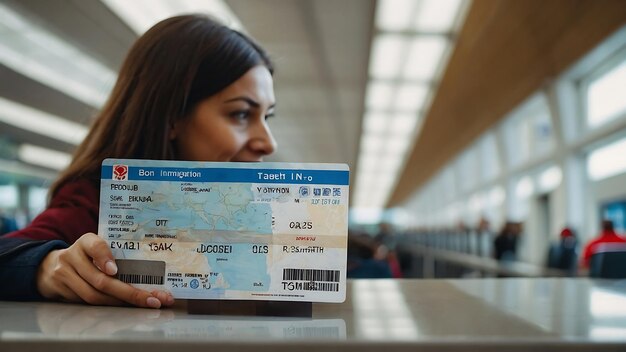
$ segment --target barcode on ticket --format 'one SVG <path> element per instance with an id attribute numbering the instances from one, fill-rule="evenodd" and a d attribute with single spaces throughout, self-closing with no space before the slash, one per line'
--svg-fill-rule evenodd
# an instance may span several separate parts
<path id="1" fill-rule="evenodd" d="M 159 285 L 163 285 L 164 281 L 164 277 L 162 276 L 145 275 L 133 274 L 118 274 L 118 279 L 123 282 L 133 284 L 138 284 Z"/>
<path id="2" fill-rule="evenodd" d="M 340 271 L 338 270 L 305 269 L 287 268 L 283 270 L 283 280 L 313 281 L 340 282 Z"/>
<path id="3" fill-rule="evenodd" d="M 118 268 L 117 278 L 121 281 L 126 283 L 135 284 L 158 285 L 164 285 L 165 269 L 165 261 L 141 260 L 117 259 L 116 264 Z"/>

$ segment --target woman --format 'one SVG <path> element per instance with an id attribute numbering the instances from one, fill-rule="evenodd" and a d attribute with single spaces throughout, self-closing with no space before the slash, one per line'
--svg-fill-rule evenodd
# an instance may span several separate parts
<path id="1" fill-rule="evenodd" d="M 100 165 L 105 158 L 122 158 L 209 161 L 258 161 L 275 150 L 276 145 L 265 120 L 273 115 L 274 99 L 271 62 L 264 51 L 248 37 L 201 15 L 188 15 L 167 19 L 157 24 L 136 41 L 120 70 L 118 79 L 109 99 L 84 141 L 78 148 L 71 164 L 51 187 L 51 200 L 47 209 L 26 228 L 8 235 L 0 241 L 0 298 L 25 300 L 48 299 L 103 305 L 131 305 L 156 308 L 173 304 L 173 297 L 167 292 L 149 292 L 135 288 L 114 278 L 117 268 L 107 243 L 95 234 L 98 224 Z"/>

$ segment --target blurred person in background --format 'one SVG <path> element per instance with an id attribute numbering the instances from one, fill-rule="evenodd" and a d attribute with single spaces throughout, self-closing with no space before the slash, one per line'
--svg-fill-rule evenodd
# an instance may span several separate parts
<path id="1" fill-rule="evenodd" d="M 478 224 L 476 230 L 476 234 L 474 246 L 473 250 L 475 254 L 486 257 L 490 255 L 491 249 L 490 250 L 492 233 L 491 230 L 491 224 L 486 218 L 481 216 Z"/>
<path id="2" fill-rule="evenodd" d="M 600 235 L 587 243 L 583 252 L 582 265 L 585 268 L 589 268 L 590 260 L 593 254 L 596 254 L 598 246 L 608 243 L 626 243 L 626 238 L 619 235 L 614 231 L 614 226 L 612 220 L 603 220 L 601 224 L 602 231 Z"/>
<path id="3" fill-rule="evenodd" d="M 576 265 L 578 257 L 578 240 L 574 230 L 568 227 L 564 227 L 560 233 L 558 242 L 551 244 L 548 255 L 548 267 L 551 268 L 567 271 L 569 275 L 574 275 L 576 271 Z"/>
<path id="4" fill-rule="evenodd" d="M 386 259 L 392 271 L 393 278 L 399 278 L 403 276 L 402 273 L 403 271 L 399 260 L 397 251 L 398 239 L 398 235 L 392 224 L 385 222 L 381 222 L 379 225 L 379 231 L 373 240 L 380 246 L 384 246 L 387 252 Z"/>
<path id="5" fill-rule="evenodd" d="M 389 252 L 386 246 L 382 245 L 376 241 L 370 236 L 364 233 L 349 230 L 348 241 L 348 249 L 347 278 L 390 278 L 393 276 L 391 268 L 387 260 L 387 257 Z"/>
<path id="6" fill-rule="evenodd" d="M 394 231 L 393 227 L 390 223 L 386 222 L 379 223 L 379 231 L 374 238 L 375 241 L 380 244 L 386 246 L 390 250 L 395 250 L 397 240 Z"/>
<path id="7" fill-rule="evenodd" d="M 521 223 L 507 221 L 500 232 L 494 240 L 494 258 L 500 261 L 512 261 L 516 260 L 516 254 L 518 241 L 521 234 L 522 228 Z"/>

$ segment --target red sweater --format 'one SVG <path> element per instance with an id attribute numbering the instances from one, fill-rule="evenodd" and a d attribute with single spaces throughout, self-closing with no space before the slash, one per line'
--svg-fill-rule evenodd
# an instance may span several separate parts
<path id="1" fill-rule="evenodd" d="M 48 208 L 35 218 L 30 225 L 21 230 L 6 235 L 7 238 L 19 238 L 35 240 L 61 240 L 71 245 L 82 235 L 89 232 L 96 233 L 98 226 L 99 204 L 99 183 L 86 179 L 82 179 L 77 181 L 69 182 L 61 188 L 53 198 Z"/>
<path id="2" fill-rule="evenodd" d="M 593 240 L 586 245 L 583 255 L 583 264 L 585 267 L 589 267 L 591 256 L 597 252 L 598 245 L 606 243 L 626 243 L 626 238 L 619 236 L 613 231 L 604 231 L 601 236 Z"/>

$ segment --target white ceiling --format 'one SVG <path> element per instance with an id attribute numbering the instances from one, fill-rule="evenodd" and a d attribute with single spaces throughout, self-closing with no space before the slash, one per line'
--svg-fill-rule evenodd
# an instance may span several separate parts
<path id="1" fill-rule="evenodd" d="M 246 31 L 258 40 L 270 53 L 276 64 L 275 87 L 277 99 L 277 117 L 270 123 L 279 145 L 278 152 L 267 160 L 303 162 L 334 162 L 349 163 L 353 171 L 357 156 L 364 102 L 364 92 L 367 80 L 369 50 L 373 28 L 375 0 L 231 0 L 226 2 L 245 27 Z M 133 31 L 98 0 L 5 0 L 5 4 L 52 33 L 61 37 L 113 70 L 117 70 L 128 49 L 136 37 Z M 37 109 L 88 125 L 95 112 L 94 108 L 0 65 L 0 96 Z M 14 145 L 27 143 L 62 151 L 72 151 L 73 145 L 22 130 L 0 122 L 0 138 L 4 139 L 0 158 L 6 159 Z"/>

